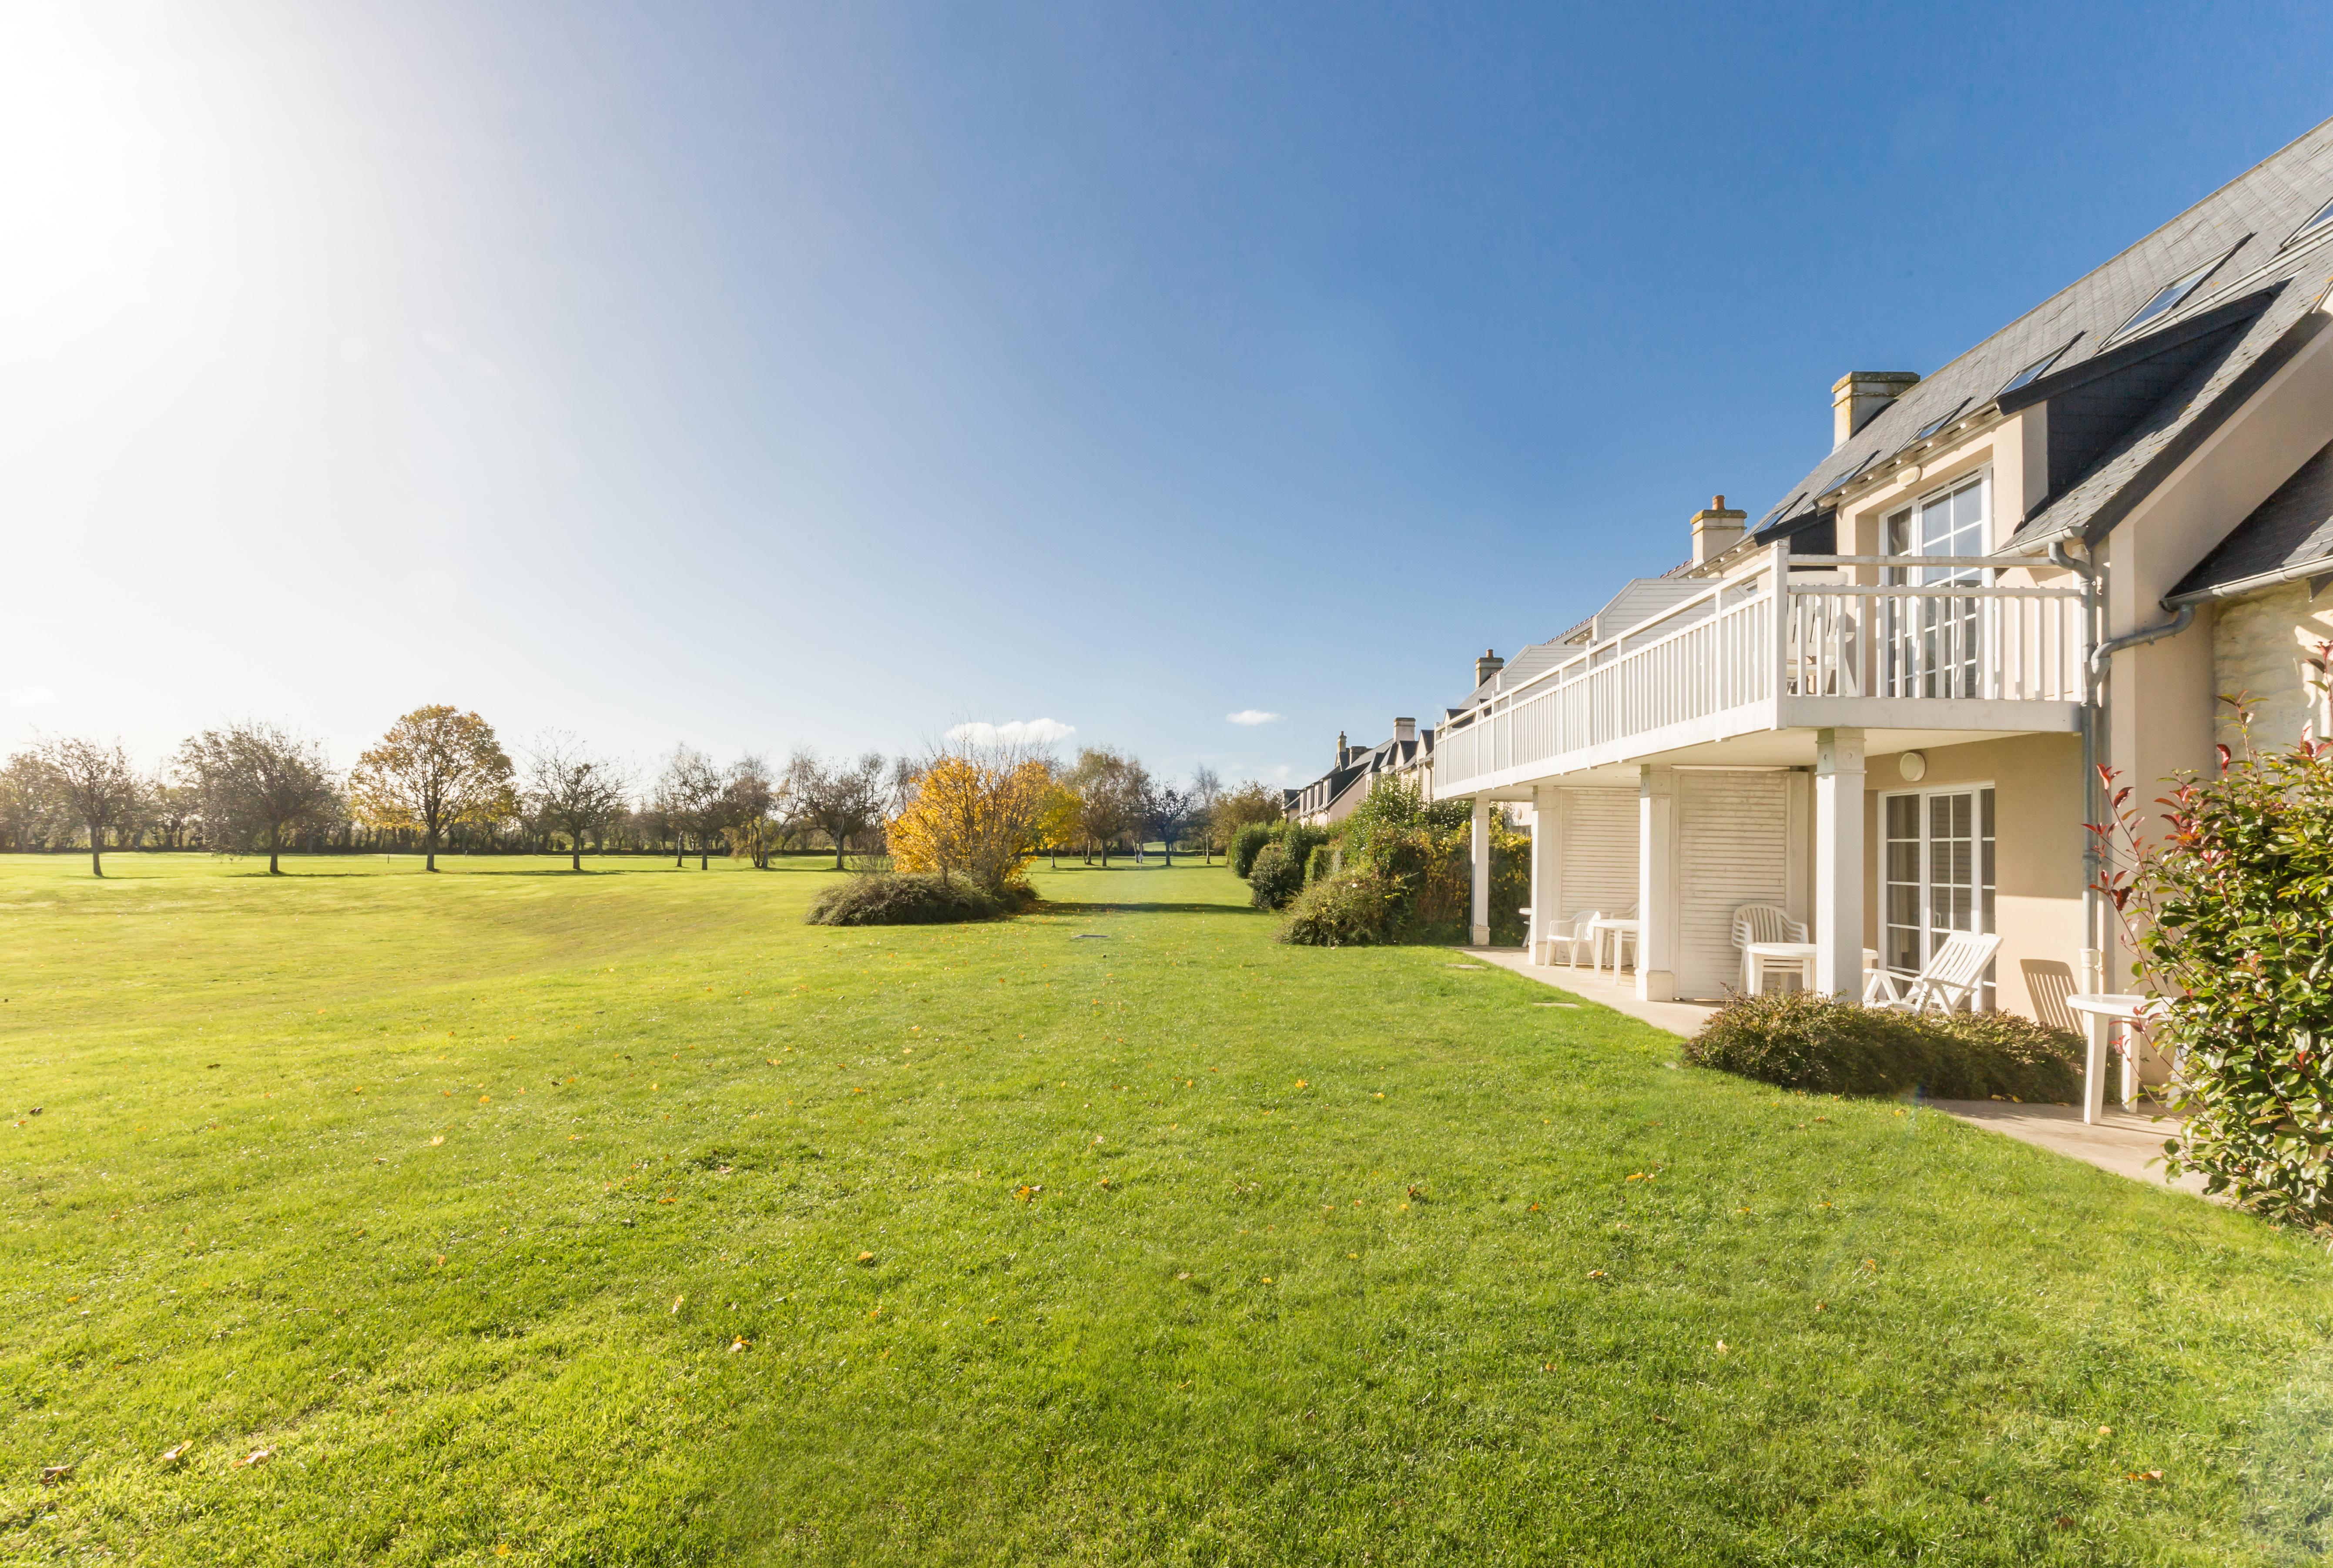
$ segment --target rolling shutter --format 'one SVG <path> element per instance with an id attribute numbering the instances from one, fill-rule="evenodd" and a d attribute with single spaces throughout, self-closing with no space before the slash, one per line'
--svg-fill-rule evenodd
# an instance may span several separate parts
<path id="1" fill-rule="evenodd" d="M 1739 906 L 1755 902 L 1786 906 L 1788 892 L 1788 774 L 1777 772 L 1680 772 L 1677 777 L 1679 917 L 1677 992 L 1683 997 L 1714 998 L 1739 986 L 1740 957 L 1732 941 L 1733 917 Z"/>

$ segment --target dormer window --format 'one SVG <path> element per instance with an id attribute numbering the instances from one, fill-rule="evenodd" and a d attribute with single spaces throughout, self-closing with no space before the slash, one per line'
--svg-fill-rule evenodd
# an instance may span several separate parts
<path id="1" fill-rule="evenodd" d="M 2333 198 L 2328 198 L 2284 242 L 2288 247 L 2307 236 L 2319 232 L 2333 225 Z"/>
<path id="2" fill-rule="evenodd" d="M 2117 338 L 2144 329 L 2169 313 L 2192 294 L 2224 257 L 2216 257 L 2180 278 L 2165 285 L 2111 336 Z"/>

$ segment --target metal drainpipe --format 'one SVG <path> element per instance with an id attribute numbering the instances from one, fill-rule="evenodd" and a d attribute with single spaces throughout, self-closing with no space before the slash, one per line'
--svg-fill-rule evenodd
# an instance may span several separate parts
<path id="1" fill-rule="evenodd" d="M 2083 823 L 2100 822 L 2098 807 L 2101 797 L 2097 765 L 2097 729 L 2100 711 L 2098 662 L 2093 656 L 2084 661 L 2080 733 L 2082 751 Z M 2099 884 L 2104 868 L 2097 836 L 2085 826 L 2083 858 L 2084 877 L 2083 907 L 2086 948 L 2103 951 Z M 2062 540 L 2050 544 L 2049 558 L 2052 563 L 2079 576 L 2083 580 L 2085 641 L 2095 638 L 2098 628 L 2098 572 L 2094 563 L 2071 558 Z"/>

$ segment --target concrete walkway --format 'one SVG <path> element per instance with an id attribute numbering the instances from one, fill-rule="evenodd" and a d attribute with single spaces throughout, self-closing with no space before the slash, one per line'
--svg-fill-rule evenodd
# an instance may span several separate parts
<path id="1" fill-rule="evenodd" d="M 2144 1101 L 2135 1111 L 2109 1106 L 2100 1123 L 2085 1125 L 2076 1107 L 1995 1101 L 1940 1100 L 1927 1102 L 1935 1109 L 1968 1122 L 2137 1181 L 2203 1195 L 2203 1178 L 2194 1174 L 2168 1183 L 2157 1160 L 2175 1125 L 2169 1113 L 2158 1105 Z M 1468 948 L 1467 956 L 1655 1025 L 1680 1036 L 1690 1037 L 1717 1007 L 1698 1003 L 1639 1001 L 1635 995 L 1634 977 L 1585 968 L 1530 965 L 1522 948 Z"/>

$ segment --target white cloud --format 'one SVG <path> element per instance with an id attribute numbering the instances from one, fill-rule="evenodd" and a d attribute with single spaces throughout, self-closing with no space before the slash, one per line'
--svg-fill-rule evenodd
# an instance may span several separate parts
<path id="1" fill-rule="evenodd" d="M 950 740 L 981 746 L 1028 744 L 1051 745 L 1075 733 L 1075 726 L 1046 717 L 1012 721 L 1000 725 L 980 721 L 955 725 L 946 733 Z"/>
<path id="2" fill-rule="evenodd" d="M 1283 716 L 1275 713 L 1252 708 L 1247 708 L 1225 715 L 1228 721 L 1237 725 L 1253 726 L 1280 720 Z"/>
<path id="3" fill-rule="evenodd" d="M 54 689 L 43 686 L 28 686 L 13 688 L 8 694 L 8 701 L 13 706 L 25 707 L 53 705 L 58 700 L 58 695 Z"/>

